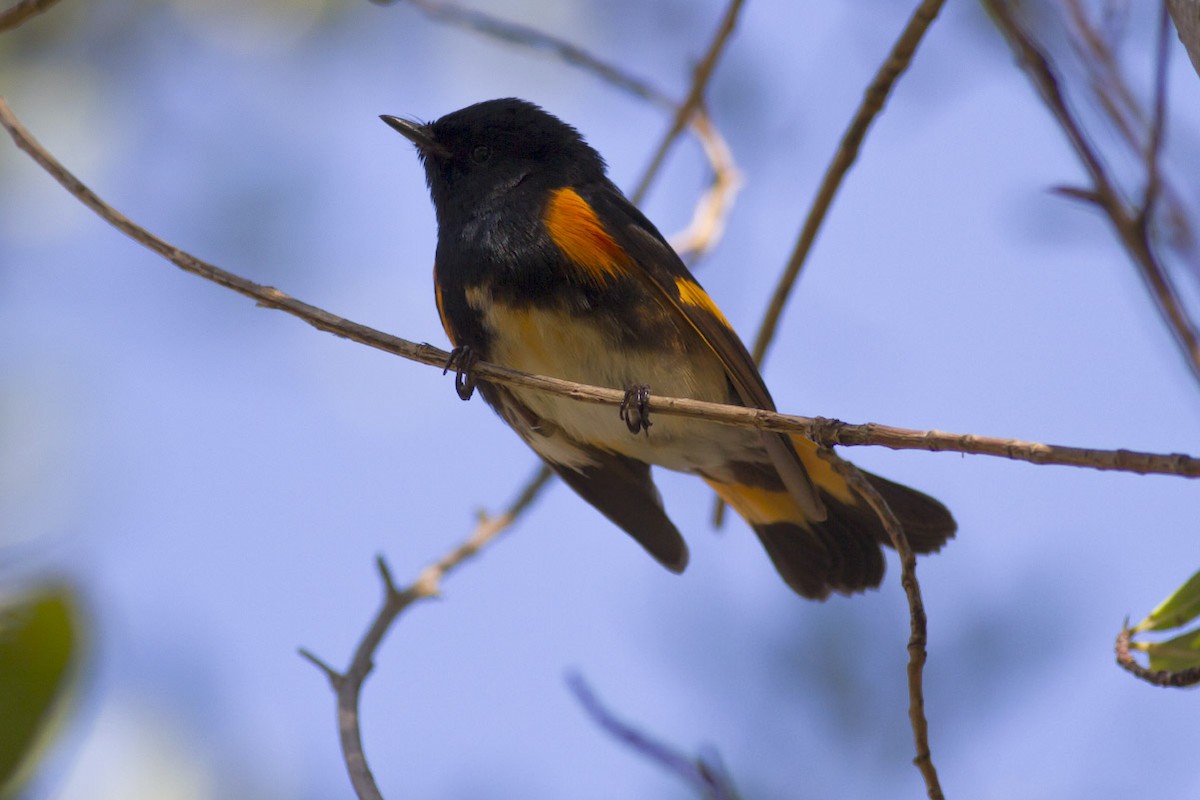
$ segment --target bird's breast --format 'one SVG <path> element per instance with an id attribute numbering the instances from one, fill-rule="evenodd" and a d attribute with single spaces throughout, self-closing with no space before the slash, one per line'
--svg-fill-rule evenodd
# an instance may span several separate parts
<path id="1" fill-rule="evenodd" d="M 510 368 L 586 384 L 623 390 L 638 384 L 648 385 L 652 394 L 730 403 L 730 388 L 724 367 L 707 345 L 674 322 L 665 308 L 649 312 L 661 321 L 651 341 L 631 334 L 630 320 L 601 311 L 583 310 L 567 305 L 518 305 L 506 302 L 483 289 L 467 289 L 467 304 L 479 314 L 487 335 L 487 359 Z M 633 435 L 612 406 L 587 403 L 534 390 L 509 388 L 512 393 L 533 415 L 552 424 L 548 429 L 575 441 L 681 471 L 697 471 L 726 462 L 732 452 L 755 446 L 758 439 L 734 428 L 654 414 L 650 431 Z M 538 434 L 523 432 L 528 440 Z"/>

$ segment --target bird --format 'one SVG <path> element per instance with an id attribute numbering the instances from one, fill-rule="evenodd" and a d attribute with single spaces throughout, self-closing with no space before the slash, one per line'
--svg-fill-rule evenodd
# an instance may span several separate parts
<path id="1" fill-rule="evenodd" d="M 804 436 L 648 413 L 650 393 L 769 410 L 776 408 L 757 366 L 731 324 L 655 226 L 608 177 L 606 163 L 575 128 L 526 99 L 504 98 L 479 102 L 428 122 L 388 115 L 380 118 L 412 143 L 423 166 L 437 224 L 433 291 L 441 323 L 453 347 L 447 369 L 455 368 L 457 392 L 465 401 L 477 387 L 484 400 L 567 485 L 637 542 L 669 571 L 682 572 L 690 559 L 684 538 L 667 514 L 651 473 L 652 465 L 699 476 L 741 516 L 758 537 L 783 581 L 802 597 L 821 600 L 833 593 L 849 595 L 880 585 L 885 568 L 881 545 L 892 544 L 882 522 L 858 491 Z M 956 531 L 956 522 L 943 504 L 924 493 L 862 471 L 899 519 L 914 553 L 936 552 Z M 480 360 L 518 370 L 626 392 L 620 411 L 532 389 L 473 379 L 470 367 Z"/>

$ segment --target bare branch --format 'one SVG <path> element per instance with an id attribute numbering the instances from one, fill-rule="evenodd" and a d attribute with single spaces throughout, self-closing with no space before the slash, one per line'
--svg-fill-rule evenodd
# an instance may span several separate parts
<path id="1" fill-rule="evenodd" d="M 0 33 L 15 29 L 33 17 L 45 11 L 55 4 L 59 0 L 20 0 L 0 13 Z"/>
<path id="2" fill-rule="evenodd" d="M 1085 74 L 1090 93 L 1132 156 L 1146 161 L 1153 156 L 1152 168 L 1157 170 L 1165 110 L 1166 67 L 1169 50 L 1161 18 L 1155 69 L 1155 106 L 1149 113 L 1144 109 L 1130 86 L 1109 36 L 1101 30 L 1102 22 L 1092 22 L 1083 0 L 1065 0 L 1064 7 L 1070 43 Z M 1147 183 L 1147 189 L 1152 189 L 1153 205 L 1160 207 L 1168 244 L 1183 257 L 1196 263 L 1196 236 L 1189 219 L 1187 209 L 1178 192 L 1159 169 Z M 1143 214 L 1143 224 L 1147 223 L 1150 216 L 1149 212 Z M 1156 136 L 1161 137 L 1157 145 L 1152 141 Z"/>
<path id="3" fill-rule="evenodd" d="M 1122 197 L 1099 154 L 1089 141 L 1079 123 L 1067 104 L 1054 68 L 1028 31 L 1018 23 L 1011 3 L 1004 0 L 984 0 L 985 5 L 1079 158 L 1093 183 L 1093 192 L 1097 206 L 1103 211 L 1144 280 L 1166 324 L 1173 334 L 1194 377 L 1200 382 L 1200 332 L 1189 317 L 1169 276 L 1166 272 L 1143 224 L 1144 214 L 1142 209 L 1131 208 Z M 1147 148 L 1150 155 L 1157 160 L 1157 146 Z"/>
<path id="4" fill-rule="evenodd" d="M 726 9 L 705 55 L 694 71 L 693 81 L 683 102 L 677 107 L 671 126 L 661 141 L 630 199 L 636 204 L 640 203 L 660 170 L 668 152 L 695 112 L 701 107 L 703 96 L 716 65 L 734 29 L 743 5 L 743 0 L 731 0 Z"/>
<path id="5" fill-rule="evenodd" d="M 854 488 L 859 495 L 865 499 L 884 526 L 899 557 L 901 568 L 901 583 L 908 601 L 910 616 L 910 635 L 907 647 L 909 658 L 907 669 L 910 725 L 913 732 L 916 754 L 913 761 L 921 773 L 930 800 L 943 800 L 944 797 L 932 758 L 928 736 L 928 724 L 924 709 L 923 672 L 927 657 L 927 620 L 916 572 L 916 558 L 900 522 L 877 490 L 854 465 L 838 457 L 832 450 L 823 449 L 820 453 Z"/>
<path id="6" fill-rule="evenodd" d="M 567 684 L 591 718 L 612 736 L 639 753 L 656 762 L 666 770 L 680 777 L 706 800 L 737 800 L 738 796 L 730 778 L 721 763 L 712 759 L 687 757 L 668 746 L 653 739 L 631 725 L 619 719 L 606 708 L 579 674 L 573 673 L 567 676 Z"/>
<path id="7" fill-rule="evenodd" d="M 843 135 L 833 159 L 826 171 L 785 269 L 779 279 L 755 339 L 752 355 L 761 365 L 775 333 L 787 301 L 836 194 L 846 174 L 856 159 L 862 143 L 874 119 L 882 109 L 896 82 L 907 68 L 922 38 L 942 7 L 944 0 L 923 0 L 913 14 L 865 93 L 863 100 Z"/>
<path id="8" fill-rule="evenodd" d="M 343 756 L 352 785 L 360 800 L 382 800 L 382 796 L 371 772 L 364 751 L 359 720 L 359 707 L 362 687 L 373 666 L 374 655 L 396 618 L 415 602 L 439 596 L 441 581 L 459 566 L 477 554 L 513 523 L 525 508 L 534 501 L 549 478 L 549 470 L 542 468 L 525 486 L 515 501 L 500 516 L 482 517 L 472 535 L 456 548 L 422 570 L 410 585 L 402 589 L 397 588 L 386 563 L 381 556 L 376 562 L 384 589 L 384 602 L 357 647 L 347 670 L 341 674 L 307 650 L 301 649 L 300 654 L 320 669 L 327 677 L 336 695 L 338 729 Z"/>
<path id="9" fill-rule="evenodd" d="M 1161 2 L 1156 48 L 1152 115 L 1147 145 L 1145 149 L 1146 182 L 1138 219 L 1143 229 L 1143 236 L 1149 238 L 1149 226 L 1162 183 L 1160 163 L 1165 131 L 1169 53 L 1169 40 L 1170 22 L 1165 0 Z"/>
<path id="10" fill-rule="evenodd" d="M 694 72 L 693 80 L 685 101 L 677 107 L 671 126 L 663 138 L 631 197 L 635 204 L 641 203 L 660 170 L 667 154 L 685 126 L 689 126 L 704 150 L 713 173 L 712 181 L 697 203 L 689 227 L 669 237 L 672 247 L 685 259 L 699 257 L 714 247 L 723 234 L 725 221 L 732 208 L 734 200 L 742 184 L 741 176 L 728 146 L 703 108 L 703 95 L 718 60 L 730 38 L 743 4 L 742 0 L 731 0 L 704 57 Z"/>
<path id="11" fill-rule="evenodd" d="M 522 23 L 503 19 L 487 13 L 442 0 L 374 0 L 381 5 L 390 5 L 403 2 L 416 8 L 435 21 L 477 32 L 498 40 L 549 53 L 565 63 L 591 73 L 618 88 L 666 110 L 672 110 L 677 106 L 667 94 L 618 66 L 602 59 L 573 43 Z"/>
<path id="12" fill-rule="evenodd" d="M 782 317 L 783 311 L 820 229 L 845 176 L 855 160 L 871 124 L 882 108 L 893 87 L 910 62 L 922 37 L 939 12 L 945 0 L 924 0 L 916 10 L 866 91 L 858 109 L 844 133 L 832 160 L 827 168 L 788 261 L 778 280 L 759 327 L 751 353 L 756 363 L 761 366 Z M 724 501 L 718 497 L 714 504 L 713 525 L 720 528 L 724 518 Z"/>
<path id="13" fill-rule="evenodd" d="M 880 445 L 894 449 L 912 449 L 994 455 L 1033 463 L 1091 467 L 1096 469 L 1200 477 L 1200 459 L 1182 454 L 1161 455 L 1125 450 L 1102 450 L 1048 445 L 1025 441 L 940 432 L 911 430 L 870 423 L 861 425 L 681 398 L 650 397 L 649 411 L 744 427 L 800 433 L 822 445 Z M 444 367 L 450 355 L 439 348 L 402 339 L 332 314 L 268 286 L 260 285 L 203 261 L 148 232 L 108 205 L 60 164 L 31 137 L 0 96 L 0 122 L 23 149 L 73 195 L 116 228 L 184 270 L 254 299 L 261 306 L 285 311 L 319 329 L 429 366 Z M 624 391 L 585 385 L 550 377 L 532 375 L 485 362 L 472 365 L 473 376 L 505 384 L 538 389 L 582 401 L 618 407 L 624 399 Z"/>
<path id="14" fill-rule="evenodd" d="M 787 420 L 812 422 L 808 435 L 813 441 L 826 446 L 841 445 L 846 446 L 875 445 L 897 450 L 923 450 L 995 456 L 1037 464 L 1081 467 L 1141 474 L 1167 474 L 1188 477 L 1200 477 L 1200 459 L 1185 454 L 1153 454 L 1123 449 L 1109 450 L 1045 444 L 1027 441 L 932 430 L 922 431 L 897 428 L 876 423 L 850 424 L 837 420 L 780 415 Z M 799 425 L 785 430 L 802 432 Z M 773 427 L 768 422 L 763 428 Z"/>
<path id="15" fill-rule="evenodd" d="M 1175 24 L 1179 38 L 1186 48 L 1196 72 L 1200 76 L 1200 0 L 1167 0 L 1171 16 Z"/>

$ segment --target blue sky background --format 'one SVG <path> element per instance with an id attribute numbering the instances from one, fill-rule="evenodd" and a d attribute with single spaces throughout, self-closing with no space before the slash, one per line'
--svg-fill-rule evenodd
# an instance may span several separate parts
<path id="1" fill-rule="evenodd" d="M 534 469 L 535 459 L 480 401 L 461 404 L 440 372 L 345 342 L 182 273 L 103 224 L 7 144 L 0 154 L 0 577 L 8 586 L 63 575 L 79 588 L 91 645 L 73 715 L 37 798 L 350 798 L 338 751 L 331 691 L 297 646 L 343 666 L 378 603 L 377 552 L 403 581 L 468 535 L 478 509 L 500 510 Z M 699 480 L 660 472 L 663 498 L 694 552 L 687 574 L 673 577 L 562 485 L 552 487 L 504 540 L 446 582 L 444 599 L 410 610 L 387 638 L 363 697 L 366 750 L 387 797 L 690 797 L 686 788 L 597 729 L 565 688 L 564 674 L 578 669 L 617 715 L 686 750 L 715 745 L 746 797 L 922 797 L 906 714 L 907 611 L 893 555 L 882 591 L 815 604 L 791 595 L 741 521 L 710 531 L 711 494 Z M 0 40 L 0 92 L 46 146 L 120 211 L 197 256 L 354 320 L 444 346 L 431 291 L 434 219 L 413 149 L 376 118 L 383 113 L 431 118 L 487 97 L 523 95 L 576 125 L 606 157 L 616 181 L 631 188 L 667 123 L 656 110 L 554 60 L 431 23 L 412 9 L 353 2 L 109 2 L 63 5 Z M 876 126 L 820 237 L 765 368 L 776 402 L 788 412 L 1098 447 L 1200 453 L 1200 393 L 1111 233 L 1097 215 L 1046 190 L 1084 180 L 1061 136 L 975 4 L 949 3 Z M 1197 568 L 1197 485 L 1183 480 L 1034 466 L 995 459 L 855 448 L 855 462 L 940 497 L 959 519 L 959 539 L 918 568 L 930 620 L 926 695 L 934 758 L 950 797 L 1196 797 L 1195 693 L 1157 691 L 1114 667 L 1111 642 L 1126 614 L 1138 618 Z M 871 1 L 794 4 L 750 2 L 710 91 L 711 109 L 747 180 L 722 242 L 698 277 L 749 340 L 837 139 L 912 4 Z M 565 36 L 680 95 L 721 11 L 721 2 L 510 3 L 488 8 Z M 1180 49 L 1173 53 L 1169 171 L 1194 208 L 1200 83 Z M 682 143 L 643 208 L 667 233 L 683 227 L 706 177 L 697 145 Z M 1136 75 L 1146 75 L 1147 20 L 1134 21 L 1127 51 Z"/>

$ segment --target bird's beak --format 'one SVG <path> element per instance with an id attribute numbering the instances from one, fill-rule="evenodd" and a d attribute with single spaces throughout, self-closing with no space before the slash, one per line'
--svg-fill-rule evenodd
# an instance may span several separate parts
<path id="1" fill-rule="evenodd" d="M 429 126 L 418 122 L 388 115 L 381 115 L 381 119 L 387 124 L 413 143 L 422 155 L 430 154 L 439 157 L 448 157 L 449 153 L 444 146 L 434 138 Z"/>

